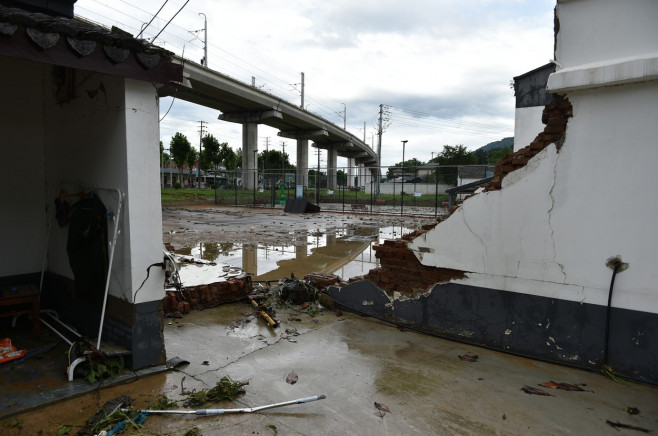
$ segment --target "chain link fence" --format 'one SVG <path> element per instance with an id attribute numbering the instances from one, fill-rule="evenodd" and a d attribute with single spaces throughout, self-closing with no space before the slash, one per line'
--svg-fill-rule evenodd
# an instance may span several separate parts
<path id="1" fill-rule="evenodd" d="M 448 213 L 449 197 L 446 190 L 465 183 L 486 177 L 486 173 L 471 175 L 472 179 L 467 179 L 461 176 L 458 166 L 444 167 L 429 164 L 417 167 L 382 167 L 380 172 L 370 168 L 341 167 L 334 170 L 323 168 L 319 171 L 310 168 L 298 186 L 295 169 L 237 170 L 224 172 L 213 180 L 205 182 L 215 187 L 215 203 L 220 204 L 259 207 L 283 207 L 288 199 L 298 198 L 298 194 L 309 202 L 320 206 L 322 210 L 361 213 L 396 214 L 430 216 L 438 217 Z"/>

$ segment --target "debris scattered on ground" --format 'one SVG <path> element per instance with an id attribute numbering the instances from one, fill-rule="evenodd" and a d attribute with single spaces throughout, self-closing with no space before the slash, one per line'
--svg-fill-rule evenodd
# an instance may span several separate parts
<path id="1" fill-rule="evenodd" d="M 288 301 L 293 304 L 298 305 L 314 300 L 315 288 L 304 281 L 298 279 L 294 279 L 284 284 L 281 289 L 280 296 L 284 301 Z"/>
<path id="2" fill-rule="evenodd" d="M 611 420 L 606 420 L 606 423 L 610 426 L 614 428 L 619 431 L 620 428 L 639 431 L 642 432 L 646 433 L 650 433 L 652 431 L 651 430 L 644 428 L 632 425 L 621 423 L 619 421 L 615 422 L 609 421 Z"/>
<path id="3" fill-rule="evenodd" d="M 120 412 L 120 409 L 128 407 L 132 404 L 132 400 L 129 396 L 123 395 L 107 401 L 101 408 L 97 410 L 95 414 L 87 420 L 86 425 L 76 433 L 76 436 L 91 435 L 96 435 L 103 429 L 108 429 L 127 418 L 126 414 Z"/>
<path id="4" fill-rule="evenodd" d="M 391 413 L 390 408 L 382 403 L 374 402 L 374 406 L 378 409 L 378 413 L 377 411 L 378 416 L 383 418 L 384 417 L 386 413 Z"/>
<path id="5" fill-rule="evenodd" d="M 552 389 L 558 389 L 568 391 L 584 391 L 584 389 L 583 389 L 577 385 L 565 383 L 558 383 L 553 381 L 550 381 L 542 383 L 539 385 L 541 386 Z"/>
<path id="6" fill-rule="evenodd" d="M 294 371 L 291 371 L 286 377 L 286 381 L 287 383 L 292 385 L 296 383 L 297 382 L 299 377 L 298 376 Z"/>
<path id="7" fill-rule="evenodd" d="M 458 355 L 459 359 L 463 361 L 474 362 L 476 362 L 477 361 L 479 356 L 477 355 L 472 355 L 468 353 L 467 353 L 463 355 Z"/>
<path id="8" fill-rule="evenodd" d="M 636 415 L 640 413 L 639 409 L 635 407 L 628 407 L 623 409 L 623 411 L 627 412 L 630 415 Z"/>
<path id="9" fill-rule="evenodd" d="M 188 410 L 181 409 L 179 410 L 139 410 L 138 413 L 155 414 L 179 414 L 203 416 L 221 415 L 231 413 L 248 413 L 257 412 L 268 409 L 290 405 L 307 403 L 310 402 L 325 399 L 326 395 L 317 395 L 315 396 L 309 397 L 261 406 L 233 409 L 210 409 Z M 131 412 L 131 409 L 121 409 L 122 412 Z"/>
<path id="10" fill-rule="evenodd" d="M 267 312 L 267 307 L 258 303 L 254 299 L 250 298 L 250 300 L 255 309 L 258 310 L 259 313 L 264 320 L 273 328 L 277 327 L 280 324 L 272 318 Z"/>
<path id="11" fill-rule="evenodd" d="M 538 395 L 543 396 L 554 396 L 540 389 L 526 385 L 520 390 L 522 390 L 528 394 Z"/>
<path id="12" fill-rule="evenodd" d="M 246 393 L 243 386 L 248 385 L 250 381 L 234 381 L 227 376 L 223 376 L 216 384 L 216 386 L 210 389 L 204 389 L 187 394 L 187 398 L 183 403 L 185 407 L 198 407 L 210 403 L 215 403 L 221 401 L 233 401 L 238 395 Z"/>
<path id="13" fill-rule="evenodd" d="M 338 318 L 339 317 L 343 315 L 342 311 L 339 310 L 335 312 L 335 314 Z"/>
<path id="14" fill-rule="evenodd" d="M 616 371 L 610 366 L 606 364 L 602 363 L 601 364 L 600 372 L 612 380 L 618 383 L 622 383 L 622 380 L 616 376 Z"/>

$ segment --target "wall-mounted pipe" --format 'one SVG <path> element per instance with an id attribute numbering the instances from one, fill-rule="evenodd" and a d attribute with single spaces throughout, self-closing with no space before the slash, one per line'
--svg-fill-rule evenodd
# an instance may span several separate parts
<path id="1" fill-rule="evenodd" d="M 613 271 L 609 290 L 606 313 L 604 348 L 604 355 L 603 362 L 606 366 L 608 363 L 609 340 L 610 326 L 611 302 L 614 284 L 617 273 L 624 271 L 628 268 L 628 264 L 622 262 L 621 257 L 622 256 L 610 257 L 606 262 L 606 266 L 614 270 Z"/>

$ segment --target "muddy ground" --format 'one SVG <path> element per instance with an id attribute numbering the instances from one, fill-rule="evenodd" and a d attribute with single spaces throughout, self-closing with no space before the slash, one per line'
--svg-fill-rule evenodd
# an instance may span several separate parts
<path id="1" fill-rule="evenodd" d="M 302 237 L 319 231 L 323 233 L 351 227 L 374 227 L 403 226 L 412 230 L 420 227 L 424 224 L 437 222 L 434 217 L 414 217 L 395 215 L 378 215 L 374 214 L 327 212 L 298 214 L 286 213 L 280 208 L 242 208 L 209 204 L 197 204 L 193 205 L 167 206 L 163 208 L 163 241 L 177 248 L 202 243 L 221 243 L 228 242 L 246 244 L 275 245 L 293 245 Z"/>
<path id="2" fill-rule="evenodd" d="M 150 407 L 162 395 L 179 402 L 186 394 L 212 388 L 221 377 L 228 376 L 234 380 L 249 381 L 244 393 L 233 402 L 220 402 L 205 407 L 243 408 L 324 394 L 323 400 L 255 413 L 208 416 L 180 415 L 149 415 L 142 428 L 129 427 L 121 435 L 338 435 L 343 436 L 419 434 L 476 435 L 632 434 L 658 430 L 658 390 L 654 386 L 615 381 L 600 374 L 523 358 L 418 333 L 362 316 L 326 308 L 312 314 L 307 308 L 285 305 L 276 309 L 280 327 L 270 328 L 245 301 L 192 312 L 179 319 L 168 320 L 163 329 L 168 357 L 181 356 L 190 363 L 169 372 L 137 378 L 130 382 L 0 420 L 0 435 L 76 435 L 101 404 L 120 395 L 130 395 L 136 408 Z M 326 213 L 307 215 L 284 214 L 281 210 L 233 208 L 197 205 L 165 208 L 163 214 L 164 241 L 182 247 L 203 242 L 225 242 L 271 244 L 294 243 L 296 235 L 348 226 L 404 226 L 412 229 L 433 219 Z M 530 395 L 521 388 L 550 380 L 583 386 L 583 392 L 552 390 L 549 395 Z M 461 359 L 462 355 L 478 356 L 475 362 Z M 299 378 L 293 385 L 288 378 L 293 371 Z M 632 426 L 620 430 L 610 423 Z"/>

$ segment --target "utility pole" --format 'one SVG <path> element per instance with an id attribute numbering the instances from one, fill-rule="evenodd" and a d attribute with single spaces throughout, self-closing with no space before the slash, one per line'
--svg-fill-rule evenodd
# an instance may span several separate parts
<path id="1" fill-rule="evenodd" d="M 197 184 L 198 189 L 201 189 L 201 174 L 202 152 L 202 143 L 203 133 L 205 133 L 204 127 L 205 126 L 203 125 L 208 123 L 204 121 L 199 121 L 200 125 L 200 131 L 199 154 L 197 167 L 198 185 Z"/>
<path id="2" fill-rule="evenodd" d="M 379 195 L 380 193 L 381 166 L 381 156 L 382 138 L 383 130 L 382 126 L 383 112 L 383 104 L 380 104 L 379 108 L 380 108 L 379 112 L 378 127 L 378 137 L 377 158 L 378 166 L 377 171 L 376 190 L 376 194 Z"/>
<path id="3" fill-rule="evenodd" d="M 285 184 L 285 142 L 282 141 L 281 144 L 283 148 L 282 155 L 282 186 L 286 185 Z"/>
<path id="4" fill-rule="evenodd" d="M 300 106 L 303 110 L 304 108 L 304 99 L 305 87 L 305 83 L 304 72 L 301 72 L 301 104 Z"/>
<path id="5" fill-rule="evenodd" d="M 207 22 L 206 15 L 203 13 L 199 13 L 200 16 L 201 14 L 204 18 L 204 56 L 202 64 L 203 65 L 207 68 L 208 67 L 208 63 L 207 42 L 208 42 L 207 35 Z"/>

